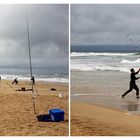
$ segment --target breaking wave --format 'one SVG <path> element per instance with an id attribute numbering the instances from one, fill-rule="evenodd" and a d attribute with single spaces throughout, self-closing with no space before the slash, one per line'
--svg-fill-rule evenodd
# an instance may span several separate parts
<path id="1" fill-rule="evenodd" d="M 97 53 L 93 52 L 85 53 L 77 52 L 79 53 L 75 52 L 72 52 L 71 55 L 71 57 L 86 56 L 124 56 L 133 55 L 136 53 Z"/>
<path id="2" fill-rule="evenodd" d="M 136 63 L 140 63 L 140 58 L 137 59 L 133 61 L 124 59 L 120 62 L 123 63 L 129 63 L 127 64 L 131 63 L 129 64 Z"/>

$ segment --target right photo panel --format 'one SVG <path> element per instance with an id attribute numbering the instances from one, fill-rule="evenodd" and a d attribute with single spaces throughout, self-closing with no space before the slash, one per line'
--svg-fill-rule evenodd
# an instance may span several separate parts
<path id="1" fill-rule="evenodd" d="M 70 51 L 71 60 L 70 64 L 71 76 L 71 136 L 140 136 L 140 101 L 139 97 L 140 77 L 139 71 L 140 71 L 140 4 L 71 4 L 71 22 L 71 53 Z"/>

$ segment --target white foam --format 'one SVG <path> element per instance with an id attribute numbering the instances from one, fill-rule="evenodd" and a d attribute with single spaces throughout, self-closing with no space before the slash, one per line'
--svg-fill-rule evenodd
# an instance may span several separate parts
<path id="1" fill-rule="evenodd" d="M 97 65 L 83 64 L 71 64 L 71 69 L 73 70 L 88 71 L 95 71 L 96 70 L 107 71 L 111 70 L 110 71 L 112 70 L 113 71 L 128 72 L 130 71 L 130 68 L 128 67 L 123 67 L 117 66 L 119 67 L 106 65 L 95 64 Z"/>
<path id="2" fill-rule="evenodd" d="M 130 68 L 134 67 L 135 68 L 139 67 L 140 65 L 140 58 L 137 58 L 137 55 L 131 55 L 136 53 L 93 53 L 95 52 L 89 53 L 78 53 L 74 52 L 73 51 L 72 56 L 81 56 L 80 58 L 76 57 L 71 59 L 71 64 L 70 66 L 72 70 L 89 71 L 94 71 L 98 70 L 105 71 L 115 71 L 126 72 L 130 72 Z M 89 55 L 97 55 L 95 56 L 89 57 L 91 56 Z M 104 56 L 108 56 L 109 57 L 104 57 Z M 83 57 L 86 56 L 88 57 Z"/>
<path id="3" fill-rule="evenodd" d="M 49 82 L 58 82 L 67 83 L 70 81 L 66 78 L 36 78 L 36 81 L 40 81 Z M 1 75 L 1 78 L 7 80 L 15 80 L 13 79 L 18 78 L 18 80 L 25 80 L 30 81 L 31 78 L 30 77 L 26 77 L 19 75 Z"/>
<path id="4" fill-rule="evenodd" d="M 1 78 L 7 80 L 12 80 L 16 78 L 20 79 L 21 80 L 29 80 L 30 78 L 29 77 L 25 77 L 20 75 L 7 75 L 3 74 L 5 75 L 1 75 Z"/>
<path id="5" fill-rule="evenodd" d="M 36 78 L 37 81 L 44 81 L 48 82 L 46 81 L 51 82 L 55 82 L 68 83 L 70 81 L 68 79 L 64 78 Z"/>
<path id="6" fill-rule="evenodd" d="M 71 64 L 71 69 L 74 70 L 88 71 L 94 71 L 96 69 L 92 67 L 85 64 Z"/>
<path id="7" fill-rule="evenodd" d="M 140 58 L 137 59 L 133 61 L 124 59 L 119 63 L 125 63 L 129 64 L 140 63 Z"/>
<path id="8" fill-rule="evenodd" d="M 135 53 L 94 53 L 96 52 L 82 53 L 72 52 L 71 55 L 71 57 L 86 56 L 125 56 L 132 55 Z"/>

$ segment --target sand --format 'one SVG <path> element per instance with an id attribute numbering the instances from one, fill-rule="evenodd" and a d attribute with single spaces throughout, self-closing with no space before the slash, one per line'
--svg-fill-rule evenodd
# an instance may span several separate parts
<path id="1" fill-rule="evenodd" d="M 119 96 L 124 93 L 127 89 L 129 84 L 129 73 L 125 73 L 114 71 L 116 72 L 108 71 L 93 71 L 95 72 L 89 71 L 90 72 L 84 71 L 72 71 L 71 76 L 71 135 L 74 136 L 140 136 L 140 100 L 136 99 L 135 90 L 129 94 L 123 99 Z M 140 85 L 140 81 L 137 81 L 138 86 Z"/>
<path id="2" fill-rule="evenodd" d="M 72 101 L 71 104 L 71 135 L 74 136 L 140 136 L 140 116 L 138 115 L 131 114 L 122 111 L 109 108 L 103 106 L 95 105 L 87 103 L 76 101 Z"/>
<path id="3" fill-rule="evenodd" d="M 68 84 L 64 83 L 52 83 L 38 82 L 36 83 L 36 87 L 38 95 L 35 99 L 36 103 L 36 113 L 35 115 L 33 111 L 32 92 L 27 90 L 31 89 L 31 84 L 27 81 L 19 81 L 19 85 L 13 85 L 11 86 L 12 81 L 2 80 L 0 83 L 0 136 L 67 136 L 69 133 L 68 126 L 69 128 L 68 109 Z M 54 108 L 59 108 L 64 110 L 65 112 L 65 120 L 61 122 L 40 122 L 38 121 L 36 116 L 39 115 L 44 114 L 48 114 L 48 110 Z M 26 87 L 24 88 L 28 91 L 15 91 L 17 90 L 22 88 L 20 87 Z M 60 98 L 59 97 L 59 93 L 63 93 L 64 97 Z M 56 91 L 51 91 L 51 87 L 56 89 Z"/>

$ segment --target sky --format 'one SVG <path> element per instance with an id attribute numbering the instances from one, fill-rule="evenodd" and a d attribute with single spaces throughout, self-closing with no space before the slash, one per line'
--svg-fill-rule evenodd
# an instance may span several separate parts
<path id="1" fill-rule="evenodd" d="M 71 45 L 123 45 L 140 45 L 140 4 L 127 4 L 119 4 L 121 5 L 113 4 L 100 4 L 102 5 L 96 4 L 74 4 L 72 5 L 71 6 Z"/>
<path id="2" fill-rule="evenodd" d="M 68 67 L 68 35 L 69 37 L 68 28 L 68 4 L 47 4 L 37 5 L 33 4 L 27 5 L 22 4 L 20 5 L 2 5 L 1 3 L 0 8 L 0 66 L 9 66 L 7 65 L 14 66 L 25 66 L 29 65 L 28 48 L 27 29 L 26 18 L 28 15 L 29 28 L 31 48 L 32 64 L 33 66 L 60 67 Z"/>

